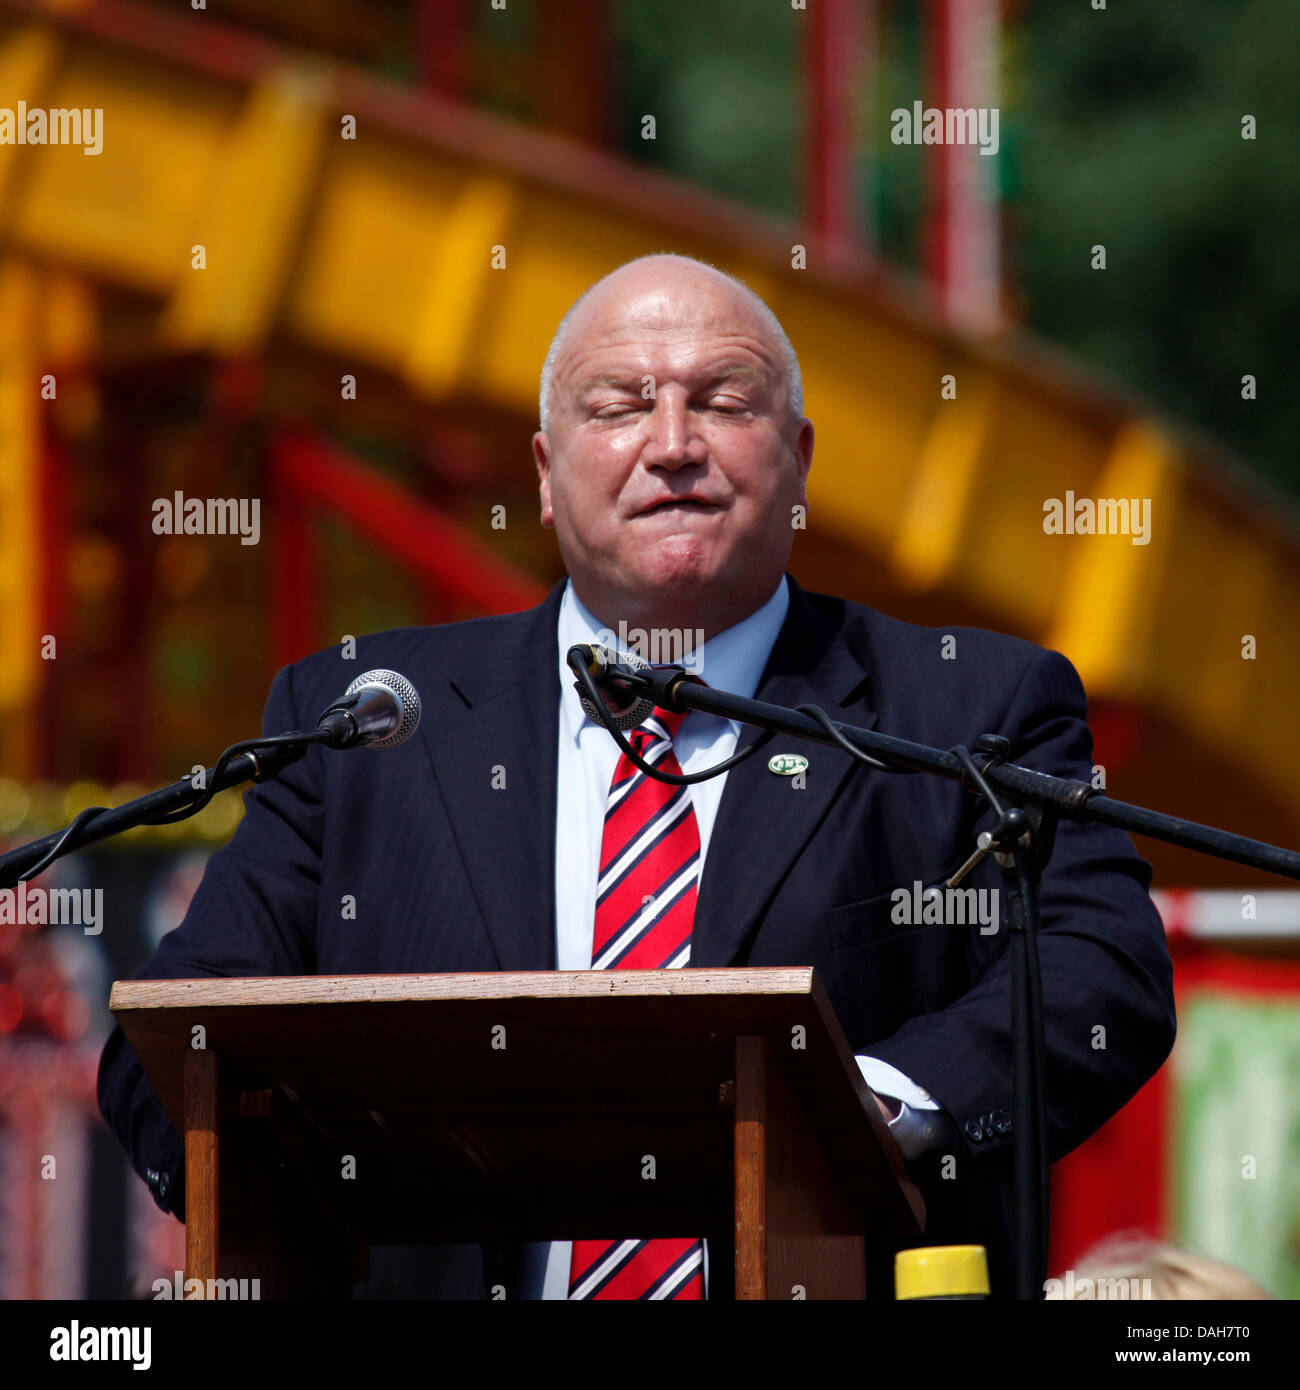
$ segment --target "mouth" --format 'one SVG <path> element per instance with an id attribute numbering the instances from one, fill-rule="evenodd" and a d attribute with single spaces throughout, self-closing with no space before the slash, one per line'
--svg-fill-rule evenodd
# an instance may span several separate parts
<path id="1" fill-rule="evenodd" d="M 701 512 L 711 512 L 719 509 L 720 504 L 705 501 L 701 499 L 688 498 L 668 498 L 655 503 L 638 513 L 642 516 L 668 512 L 680 513 Z"/>

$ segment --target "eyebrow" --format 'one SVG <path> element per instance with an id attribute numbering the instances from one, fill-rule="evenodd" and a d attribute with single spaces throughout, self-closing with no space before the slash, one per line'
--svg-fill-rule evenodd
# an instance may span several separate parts
<path id="1" fill-rule="evenodd" d="M 635 374 L 621 375 L 615 374 L 597 374 L 582 381 L 577 387 L 578 393 L 583 394 L 599 387 L 610 387 L 620 389 L 639 389 L 641 381 L 641 375 Z"/>
<path id="2" fill-rule="evenodd" d="M 748 363 L 733 363 L 721 366 L 708 380 L 707 384 L 712 385 L 734 378 L 745 378 L 751 380 L 760 385 L 766 384 L 766 374 L 758 368 Z"/>

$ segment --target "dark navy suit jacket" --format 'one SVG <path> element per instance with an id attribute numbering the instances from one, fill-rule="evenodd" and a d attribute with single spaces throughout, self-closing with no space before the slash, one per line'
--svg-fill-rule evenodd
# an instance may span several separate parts
<path id="1" fill-rule="evenodd" d="M 384 666 L 406 674 L 424 700 L 420 732 L 400 749 L 341 754 L 316 748 L 279 778 L 248 793 L 246 814 L 228 846 L 213 856 L 183 924 L 164 939 L 142 978 L 554 969 L 554 869 L 558 700 L 556 624 L 562 584 L 537 608 L 506 616 L 382 633 L 358 640 L 355 661 L 327 649 L 280 671 L 268 696 L 264 733 L 308 727 L 359 671 Z M 929 1207 L 926 1243 L 982 1242 L 989 1246 L 996 1294 L 1004 1276 L 1004 1185 L 1009 1178 L 1012 1141 L 1008 933 L 940 925 L 899 926 L 890 919 L 894 889 L 939 882 L 967 857 L 988 814 L 960 785 L 933 777 L 888 775 L 857 764 L 841 751 L 779 738 L 770 751 L 802 751 L 811 763 L 802 791 L 769 772 L 763 753 L 730 770 L 701 876 L 691 966 L 813 965 L 824 982 L 852 1049 L 883 1059 L 928 1089 L 952 1119 L 951 1143 L 913 1163 Z M 1012 761 L 1090 781 L 1093 751 L 1080 679 L 1063 655 L 988 630 L 919 628 L 838 598 L 806 593 L 790 578 L 790 609 L 756 696 L 791 706 L 813 701 L 838 719 L 944 749 L 991 732 L 1010 738 Z M 1169 1055 L 1175 1030 L 1171 967 L 1161 923 L 1148 896 L 1150 870 L 1122 831 L 1062 823 L 1043 883 L 1040 947 L 1047 1049 L 1048 1131 L 1053 1161 L 1080 1143 L 1131 1097 Z M 120 1031 L 113 1032 L 100 1062 L 99 1105 L 159 1204 L 183 1218 L 183 1145 Z M 510 1284 L 518 1247 L 490 1244 L 372 1251 L 371 1279 L 358 1296 L 485 1297 L 488 1284 Z M 987 859 L 968 886 L 1000 887 L 1000 871 Z M 356 896 L 356 920 L 342 916 L 343 895 Z M 508 790 L 493 789 L 494 767 L 506 767 Z M 741 747 L 758 735 L 745 725 Z"/>

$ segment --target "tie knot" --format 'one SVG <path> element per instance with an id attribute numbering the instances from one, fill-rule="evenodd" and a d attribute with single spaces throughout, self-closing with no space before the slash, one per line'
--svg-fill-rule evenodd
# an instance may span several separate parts
<path id="1" fill-rule="evenodd" d="M 647 717 L 647 724 L 653 730 L 655 724 L 661 726 L 670 741 L 674 739 L 689 711 L 673 712 L 656 706 L 652 715 Z"/>

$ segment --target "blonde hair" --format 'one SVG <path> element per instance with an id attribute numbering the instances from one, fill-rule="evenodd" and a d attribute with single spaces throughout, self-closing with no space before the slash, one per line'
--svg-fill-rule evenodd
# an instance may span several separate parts
<path id="1" fill-rule="evenodd" d="M 1114 1286 L 1114 1280 L 1136 1281 L 1141 1297 L 1156 1300 L 1267 1300 L 1273 1296 L 1242 1271 L 1219 1260 L 1159 1242 L 1139 1233 L 1125 1232 L 1106 1238 L 1088 1252 L 1071 1272 L 1073 1279 L 1049 1281 L 1048 1299 L 1101 1297 L 1095 1289 Z"/>

